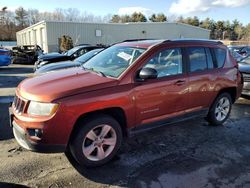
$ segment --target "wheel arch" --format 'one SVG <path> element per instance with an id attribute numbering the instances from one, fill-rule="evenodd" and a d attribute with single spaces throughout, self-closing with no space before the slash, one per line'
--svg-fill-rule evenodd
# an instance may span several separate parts
<path id="1" fill-rule="evenodd" d="M 229 88 L 224 88 L 220 90 L 215 99 L 216 101 L 216 99 L 220 94 L 225 93 L 229 93 L 231 97 L 232 101 L 233 104 L 236 100 L 237 94 L 237 88 L 235 87 L 227 87 Z"/>
<path id="2" fill-rule="evenodd" d="M 120 124 L 122 131 L 123 136 L 126 137 L 128 136 L 127 127 L 127 119 L 125 113 L 125 112 L 122 108 L 118 107 L 112 107 L 110 108 L 109 108 L 93 111 L 80 115 L 76 121 L 71 132 L 68 142 L 69 143 L 76 131 L 80 125 L 83 124 L 89 120 L 99 115 L 107 115 L 112 117 L 113 118 Z M 81 124 L 79 123 L 81 122 Z"/>

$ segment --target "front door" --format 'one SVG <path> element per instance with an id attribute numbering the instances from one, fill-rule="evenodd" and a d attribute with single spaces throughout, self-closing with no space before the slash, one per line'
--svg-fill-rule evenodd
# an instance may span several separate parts
<path id="1" fill-rule="evenodd" d="M 182 58 L 182 52 L 181 48 L 166 48 L 159 52 L 154 55 L 150 60 L 145 63 L 144 67 L 154 68 L 157 71 L 158 75 L 156 79 L 149 79 L 137 84 L 138 84 L 135 88 L 136 112 L 136 119 L 138 125 L 145 124 L 161 120 L 178 115 L 185 111 L 187 108 L 188 86 L 188 78 L 185 73 Z"/>

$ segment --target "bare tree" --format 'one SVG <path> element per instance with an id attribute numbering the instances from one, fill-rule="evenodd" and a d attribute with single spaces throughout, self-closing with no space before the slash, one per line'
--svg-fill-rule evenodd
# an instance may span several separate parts
<path id="1" fill-rule="evenodd" d="M 36 9 L 28 9 L 27 14 L 28 12 L 28 19 L 29 25 L 32 25 L 39 22 L 40 20 L 41 22 L 41 19 L 39 11 Z"/>
<path id="2" fill-rule="evenodd" d="M 15 12 L 16 15 L 15 18 L 18 23 L 18 24 L 21 28 L 25 28 L 28 24 L 28 12 L 22 7 L 20 7 L 16 9 Z"/>
<path id="3" fill-rule="evenodd" d="M 68 21 L 79 21 L 79 19 L 80 11 L 78 9 L 74 8 L 68 8 L 70 9 L 66 9 L 65 12 L 65 20 Z"/>

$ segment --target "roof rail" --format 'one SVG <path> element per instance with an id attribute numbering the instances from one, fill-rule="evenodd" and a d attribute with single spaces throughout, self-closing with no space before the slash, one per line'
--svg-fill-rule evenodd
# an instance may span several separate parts
<path id="1" fill-rule="evenodd" d="M 170 42 L 204 42 L 216 44 L 222 44 L 224 43 L 219 40 L 215 40 L 203 39 L 197 39 L 183 38 L 184 39 L 179 39 L 167 40 L 163 41 L 163 43 Z"/>
<path id="2" fill-rule="evenodd" d="M 129 40 L 125 40 L 121 42 L 129 42 L 138 41 L 151 40 L 158 40 L 156 39 L 127 39 Z"/>

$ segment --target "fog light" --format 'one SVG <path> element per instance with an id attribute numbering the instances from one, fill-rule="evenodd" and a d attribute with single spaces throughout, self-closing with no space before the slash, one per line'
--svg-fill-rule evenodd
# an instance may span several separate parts
<path id="1" fill-rule="evenodd" d="M 43 133 L 42 130 L 43 129 L 28 129 L 28 133 L 30 137 L 34 137 L 41 138 Z"/>
<path id="2" fill-rule="evenodd" d="M 40 129 L 35 129 L 35 136 L 39 138 L 43 137 L 42 136 L 42 130 Z"/>

